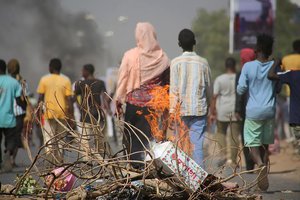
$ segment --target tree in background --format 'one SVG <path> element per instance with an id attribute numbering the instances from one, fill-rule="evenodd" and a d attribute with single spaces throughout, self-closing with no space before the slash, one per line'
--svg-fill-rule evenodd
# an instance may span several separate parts
<path id="1" fill-rule="evenodd" d="M 224 71 L 224 62 L 227 56 L 229 55 L 228 51 L 229 39 L 228 41 L 229 33 L 228 29 L 229 25 L 229 18 L 227 12 L 223 10 L 212 12 L 208 12 L 202 9 L 198 11 L 197 18 L 193 21 L 192 28 L 195 34 L 197 43 L 195 47 L 195 51 L 201 56 L 205 57 L 208 61 L 212 70 L 212 77 L 214 78 L 220 74 Z"/>
<path id="2" fill-rule="evenodd" d="M 277 8 L 275 26 L 275 56 L 283 56 L 292 52 L 292 42 L 296 39 L 300 39 L 300 19 L 299 21 L 300 13 L 300 7 L 288 1 L 277 0 Z"/>
<path id="3" fill-rule="evenodd" d="M 228 12 L 224 10 L 208 12 L 206 10 L 200 9 L 197 16 L 192 24 L 192 28 L 196 36 L 197 43 L 195 50 L 198 54 L 206 58 L 211 66 L 213 79 L 224 71 L 224 64 L 225 60 L 229 55 L 228 51 L 229 45 L 229 19 Z M 292 51 L 292 43 L 296 38 L 300 38 L 300 28 L 299 22 L 300 8 L 289 1 L 283 0 L 277 0 L 277 5 L 275 27 L 275 48 L 274 54 L 276 57 L 286 55 Z M 239 51 L 230 56 L 238 58 L 239 56 Z"/>

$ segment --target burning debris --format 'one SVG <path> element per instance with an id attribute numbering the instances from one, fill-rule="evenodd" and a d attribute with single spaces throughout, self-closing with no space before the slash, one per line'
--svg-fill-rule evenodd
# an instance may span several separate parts
<path id="1" fill-rule="evenodd" d="M 90 128 L 93 130 L 88 135 L 84 134 L 71 125 L 70 119 L 65 123 L 57 119 L 54 119 L 64 128 L 63 132 L 58 133 L 41 147 L 34 158 L 27 143 L 25 146 L 32 161 L 32 163 L 22 176 L 18 178 L 15 186 L 6 185 L 1 187 L 1 194 L 16 196 L 29 195 L 32 197 L 39 198 L 52 199 L 50 198 L 77 200 L 82 199 L 96 199 L 100 200 L 121 199 L 214 199 L 254 199 L 258 197 L 244 194 L 245 191 L 255 184 L 250 185 L 246 184 L 241 187 L 234 183 L 228 183 L 229 180 L 235 177 L 240 177 L 244 172 L 235 173 L 226 179 L 218 178 L 204 170 L 188 156 L 189 151 L 179 146 L 184 135 L 177 137 L 171 137 L 172 141 L 166 141 L 166 137 L 163 136 L 166 126 L 165 117 L 166 101 L 163 95 L 167 95 L 168 87 L 163 88 L 156 88 L 153 92 L 159 92 L 161 97 L 155 98 L 149 103 L 152 105 L 149 117 L 149 121 L 153 127 L 155 137 L 159 142 L 152 142 L 149 148 L 144 147 L 144 152 L 147 156 L 145 161 L 131 160 L 129 159 L 132 153 L 126 151 L 126 146 L 114 155 L 109 144 L 105 138 L 103 150 L 98 148 L 96 141 L 103 131 L 104 127 L 93 121 Z M 64 162 L 57 162 L 53 158 L 54 154 L 53 147 L 58 145 L 64 153 Z M 120 119 L 116 123 L 122 134 L 124 124 L 136 132 L 140 131 L 124 121 Z M 141 169 L 132 168 L 132 164 L 142 162 L 143 166 Z M 45 151 L 46 147 L 53 150 L 49 152 Z M 86 114 L 90 115 L 88 109 Z M 40 119 L 36 118 L 41 124 Z M 175 116 L 172 120 L 176 120 Z"/>
<path id="2" fill-rule="evenodd" d="M 151 92 L 152 99 L 146 104 L 152 109 L 149 110 L 150 114 L 145 117 L 150 125 L 153 136 L 157 142 L 165 140 L 169 140 L 177 144 L 179 148 L 180 148 L 186 153 L 190 156 L 193 149 L 189 136 L 188 129 L 182 120 L 179 114 L 180 112 L 180 104 L 178 103 L 176 107 L 176 110 L 174 114 L 169 115 L 168 111 L 169 107 L 169 85 L 164 86 L 158 86 L 154 88 Z M 172 130 L 168 130 L 169 126 Z"/>

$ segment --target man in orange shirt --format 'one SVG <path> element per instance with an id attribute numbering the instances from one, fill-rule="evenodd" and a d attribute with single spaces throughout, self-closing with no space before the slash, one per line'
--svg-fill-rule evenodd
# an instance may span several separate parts
<path id="1" fill-rule="evenodd" d="M 53 160 L 54 163 L 59 163 L 63 162 L 63 153 L 61 149 L 58 141 L 62 139 L 67 133 L 62 124 L 66 124 L 66 117 L 73 116 L 72 93 L 71 83 L 70 79 L 66 76 L 62 75 L 60 72 L 62 65 L 60 60 L 56 58 L 50 60 L 49 68 L 50 74 L 43 76 L 40 81 L 38 87 L 37 92 L 39 95 L 39 102 L 44 102 L 44 113 L 45 123 L 43 129 L 44 144 L 52 139 L 51 144 L 51 148 L 46 148 L 46 153 L 50 154 L 51 152 L 54 155 Z"/>

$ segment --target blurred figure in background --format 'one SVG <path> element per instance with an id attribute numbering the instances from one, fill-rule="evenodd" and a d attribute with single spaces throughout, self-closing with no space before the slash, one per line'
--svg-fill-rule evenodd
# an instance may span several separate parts
<path id="1" fill-rule="evenodd" d="M 14 101 L 14 113 L 16 117 L 16 125 L 15 132 L 16 130 L 15 137 L 16 142 L 18 148 L 15 149 L 13 155 L 13 166 L 16 166 L 15 159 L 17 155 L 18 149 L 23 147 L 23 143 L 22 141 L 24 137 L 25 139 L 25 135 L 27 131 L 27 127 L 30 125 L 31 117 L 30 109 L 23 109 L 21 106 L 17 105 L 16 101 Z M 7 67 L 8 69 L 8 73 L 14 78 L 18 81 L 23 90 L 21 97 L 22 101 L 28 103 L 26 100 L 29 94 L 28 86 L 26 82 L 22 77 L 20 74 L 20 65 L 17 59 L 11 59 L 8 63 Z M 28 112 L 30 113 L 26 113 L 26 111 Z"/>
<path id="2" fill-rule="evenodd" d="M 241 95 L 247 92 L 249 93 L 249 97 L 246 108 L 246 116 L 244 128 L 244 132 L 245 146 L 250 148 L 250 153 L 254 161 L 260 169 L 257 181 L 259 189 L 263 191 L 267 190 L 269 186 L 268 177 L 268 166 L 269 162 L 268 145 L 274 143 L 274 129 L 276 105 L 275 92 L 275 83 L 268 79 L 268 73 L 274 62 L 269 60 L 270 55 L 272 54 L 274 38 L 265 34 L 257 35 L 257 40 L 256 49 L 257 59 L 245 64 L 242 70 L 237 88 L 237 92 Z"/>
<path id="3" fill-rule="evenodd" d="M 62 66 L 60 59 L 56 58 L 50 60 L 49 66 L 49 70 L 50 74 L 43 76 L 40 80 L 37 91 L 39 95 L 39 102 L 44 102 L 45 108 L 43 115 L 45 120 L 43 131 L 44 144 L 54 137 L 56 139 L 51 141 L 55 144 L 50 147 L 52 148 L 47 147 L 46 152 L 49 156 L 53 155 L 53 162 L 58 164 L 63 162 L 63 153 L 58 144 L 61 139 L 67 135 L 66 131 L 60 123 L 65 124 L 67 118 L 73 118 L 73 113 L 72 96 L 73 94 L 71 86 L 71 82 L 69 78 L 65 76 L 60 73 Z"/>
<path id="4" fill-rule="evenodd" d="M 149 124 L 145 117 L 149 113 L 147 105 L 146 105 L 151 99 L 150 91 L 155 87 L 164 85 L 169 82 L 169 60 L 165 52 L 161 48 L 157 40 L 155 29 L 150 23 L 145 22 L 137 24 L 135 34 L 137 46 L 124 54 L 119 71 L 118 81 L 116 90 L 117 110 L 117 114 L 120 115 L 123 113 L 122 106 L 124 103 L 126 104 L 125 121 L 139 129 L 152 141 L 151 129 Z M 139 161 L 144 160 L 144 146 L 149 147 L 148 140 L 138 131 L 131 131 L 131 128 L 125 125 L 124 129 L 123 144 L 126 146 L 128 153 L 133 153 L 130 158 L 130 160 L 137 160 Z M 144 164 L 133 163 L 132 166 L 139 168 Z M 138 110 L 142 114 L 140 115 L 136 114 Z"/>
<path id="5" fill-rule="evenodd" d="M 297 70 L 290 70 L 280 73 L 276 73 L 276 66 L 279 65 L 279 62 L 275 63 L 269 72 L 269 76 L 268 77 L 272 80 L 279 80 L 281 83 L 288 84 L 290 91 L 291 96 L 290 97 L 290 105 L 289 109 L 290 111 L 289 118 L 289 122 L 290 126 L 295 138 L 295 142 L 294 143 L 295 149 L 298 155 L 300 155 L 300 68 Z M 299 51 L 300 53 L 300 48 Z"/>
<path id="6" fill-rule="evenodd" d="M 91 64 L 85 64 L 82 69 L 82 76 L 85 80 L 80 80 L 76 82 L 74 92 L 75 96 L 79 96 L 80 102 L 78 102 L 80 111 L 81 111 L 81 116 L 80 120 L 81 124 L 79 125 L 82 132 L 82 143 L 88 144 L 89 138 L 90 135 L 97 134 L 95 137 L 95 144 L 97 147 L 99 152 L 102 154 L 104 153 L 105 137 L 105 115 L 104 111 L 108 114 L 112 114 L 108 104 L 108 97 L 105 95 L 106 91 L 105 83 L 101 80 L 95 78 L 94 75 L 95 67 Z M 95 130 L 99 130 L 99 132 L 95 132 Z M 100 127 L 97 126 L 100 125 Z"/>
<path id="7" fill-rule="evenodd" d="M 32 134 L 29 134 L 27 139 L 30 146 L 34 146 L 36 145 L 34 141 L 33 140 L 33 135 L 35 134 L 38 139 L 38 143 L 39 142 L 37 146 L 40 147 L 43 145 L 43 136 L 41 124 L 36 121 L 38 120 L 33 120 L 32 123 Z M 28 97 L 28 99 L 33 110 L 36 110 L 38 107 L 38 99 L 36 99 L 33 93 L 30 93 Z"/>
<path id="8" fill-rule="evenodd" d="M 183 29 L 179 34 L 178 39 L 178 43 L 184 52 L 179 56 L 173 59 L 171 63 L 170 90 L 170 114 L 176 114 L 176 107 L 180 102 L 180 116 L 182 120 L 188 128 L 190 140 L 193 145 L 192 157 L 195 162 L 202 167 L 204 167 L 203 152 L 203 147 L 204 135 L 207 125 L 207 117 L 211 95 L 211 76 L 209 64 L 206 59 L 199 56 L 194 52 L 194 46 L 196 42 L 194 33 L 188 29 Z"/>
<path id="9" fill-rule="evenodd" d="M 290 107 L 290 100 L 285 97 L 286 96 L 282 96 L 280 97 L 284 99 L 284 101 L 281 108 L 283 117 L 283 129 L 286 142 L 290 143 L 294 142 L 295 138 L 293 133 L 291 131 L 289 124 Z"/>
<path id="10" fill-rule="evenodd" d="M 239 95 L 236 91 L 235 111 L 236 118 L 241 121 L 241 133 L 242 143 L 244 146 L 244 126 L 246 115 L 246 107 L 249 94 L 247 92 L 241 95 Z M 255 60 L 256 56 L 254 50 L 249 48 L 245 48 L 240 51 L 241 69 L 241 71 L 245 63 Z M 244 147 L 243 150 L 244 155 L 245 159 L 246 169 L 250 170 L 254 169 L 255 164 L 251 157 L 248 147 Z M 241 73 L 242 72 L 238 72 L 236 76 L 236 86 L 238 85 L 238 81 L 240 77 Z"/>
<path id="11" fill-rule="evenodd" d="M 22 110 L 26 108 L 26 103 L 21 98 L 22 92 L 22 88 L 20 84 L 17 80 L 6 74 L 6 64 L 4 60 L 0 60 L 0 145 L 2 141 L 2 133 L 5 137 L 5 148 L 3 160 L 3 165 L 2 162 L 2 156 L 1 145 L 0 146 L 0 160 L 1 172 L 7 172 L 12 170 L 12 162 L 11 158 L 18 147 L 18 140 L 16 130 L 16 118 L 14 114 L 14 101 L 16 100 L 17 105 L 21 106 Z"/>
<path id="12" fill-rule="evenodd" d="M 284 57 L 283 56 L 282 63 L 281 67 L 283 71 L 292 70 L 300 70 L 300 39 L 293 41 L 293 53 Z"/>
<path id="13" fill-rule="evenodd" d="M 236 77 L 236 62 L 234 58 L 227 58 L 225 62 L 225 66 L 226 72 L 223 74 L 217 77 L 214 83 L 214 89 L 212 102 L 211 107 L 211 116 L 212 120 L 217 119 L 217 135 L 216 135 L 219 147 L 221 151 L 221 160 L 218 161 L 218 165 L 219 167 L 225 164 L 227 160 L 227 146 L 226 137 L 228 128 L 229 126 L 230 151 L 230 161 L 234 167 L 237 165 L 237 155 L 239 151 L 240 140 L 239 138 L 241 130 L 241 125 L 240 121 L 236 119 L 235 113 L 236 91 L 235 81 Z"/>
<path id="14" fill-rule="evenodd" d="M 292 43 L 293 53 L 290 54 L 283 57 L 281 64 L 281 67 L 282 71 L 295 70 L 300 70 L 300 39 L 296 40 Z M 290 107 L 290 91 L 289 84 L 288 84 L 283 81 L 280 82 L 284 84 L 283 88 L 284 92 L 283 93 L 287 96 L 286 105 L 288 107 Z M 285 128 L 284 130 L 287 141 L 292 142 L 295 138 L 294 133 L 289 130 L 285 124 Z"/>
<path id="15" fill-rule="evenodd" d="M 118 75 L 119 68 L 121 64 L 121 60 L 120 59 L 118 67 L 114 68 L 110 68 L 107 73 L 106 82 L 107 83 L 106 85 L 107 91 L 109 95 L 112 98 L 108 98 L 109 101 L 108 102 L 111 110 L 116 110 L 115 105 L 112 100 L 115 98 L 116 89 L 117 85 Z M 116 127 L 115 118 L 112 116 L 106 118 L 111 121 L 111 127 L 109 127 L 110 124 L 108 120 L 108 127 L 110 130 L 108 131 L 111 131 L 115 144 L 118 146 L 119 143 L 123 143 L 121 141 L 122 137 L 120 137 L 120 134 Z"/>

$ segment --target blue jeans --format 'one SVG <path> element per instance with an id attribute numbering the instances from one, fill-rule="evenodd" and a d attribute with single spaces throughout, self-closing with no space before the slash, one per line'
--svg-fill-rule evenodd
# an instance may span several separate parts
<path id="1" fill-rule="evenodd" d="M 195 162 L 203 168 L 204 168 L 203 157 L 203 149 L 204 133 L 206 129 L 207 125 L 207 116 L 185 116 L 181 117 L 183 121 L 189 129 L 190 140 L 191 142 L 194 146 L 193 154 L 192 157 Z"/>

